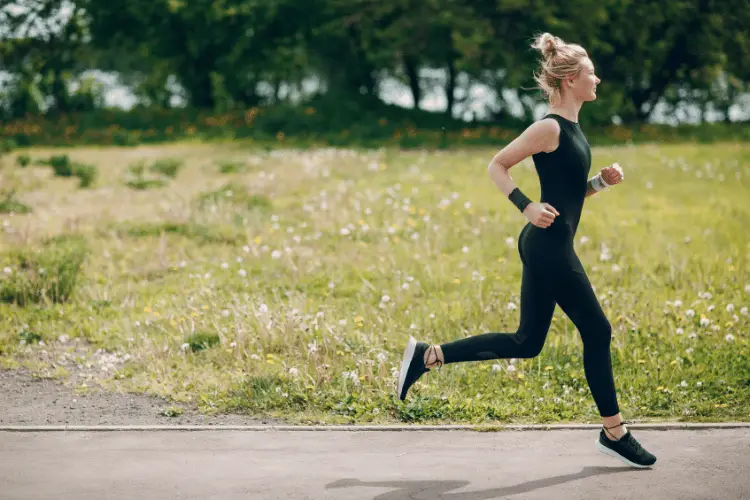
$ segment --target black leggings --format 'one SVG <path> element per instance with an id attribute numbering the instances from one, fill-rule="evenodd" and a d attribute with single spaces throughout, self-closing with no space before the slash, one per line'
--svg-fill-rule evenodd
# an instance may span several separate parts
<path id="1" fill-rule="evenodd" d="M 546 339 L 556 304 L 558 304 L 579 330 L 583 343 L 583 361 L 586 378 L 600 415 L 606 417 L 617 415 L 619 411 L 613 377 L 610 352 L 611 326 L 602 310 L 581 263 L 574 251 L 572 238 L 561 239 L 550 237 L 534 226 L 526 226 L 519 237 L 519 251 L 523 265 L 521 292 L 520 325 L 516 333 L 487 333 L 453 341 L 441 345 L 445 364 L 451 363 L 508 358 L 532 358 L 540 354 Z"/>

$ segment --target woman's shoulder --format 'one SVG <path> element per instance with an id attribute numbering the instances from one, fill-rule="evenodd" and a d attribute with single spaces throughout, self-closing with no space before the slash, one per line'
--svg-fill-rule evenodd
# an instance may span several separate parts
<path id="1" fill-rule="evenodd" d="M 561 127 L 557 120 L 546 116 L 531 124 L 527 130 L 529 133 L 537 143 L 546 145 L 545 150 L 539 152 L 541 153 L 549 153 L 557 149 L 559 142 L 559 138 L 561 134 Z"/>

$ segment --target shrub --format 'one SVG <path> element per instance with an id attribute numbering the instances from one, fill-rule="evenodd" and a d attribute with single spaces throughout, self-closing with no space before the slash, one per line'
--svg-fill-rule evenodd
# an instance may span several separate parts
<path id="1" fill-rule="evenodd" d="M 170 178 L 175 178 L 183 165 L 182 160 L 172 158 L 168 158 L 155 161 L 151 166 L 150 169 L 152 172 L 156 172 Z"/>
<path id="2" fill-rule="evenodd" d="M 40 161 L 40 163 L 50 165 L 54 171 L 54 175 L 58 177 L 72 177 L 74 176 L 79 178 L 79 188 L 85 188 L 90 187 L 96 178 L 97 174 L 97 168 L 92 165 L 74 162 L 66 155 L 51 156 L 49 159 Z"/>
<path id="3" fill-rule="evenodd" d="M 15 198 L 15 190 L 12 189 L 5 192 L 0 192 L 0 213 L 12 213 L 23 214 L 30 213 L 32 209 Z"/>
<path id="4" fill-rule="evenodd" d="M 256 208 L 263 209 L 271 208 L 271 203 L 269 199 L 262 195 L 249 193 L 247 187 L 239 183 L 231 182 L 222 186 L 217 190 L 203 193 L 199 196 L 198 201 L 199 205 L 204 206 L 211 204 L 216 204 L 221 202 L 252 209 Z"/>
<path id="5" fill-rule="evenodd" d="M 21 168 L 25 168 L 27 166 L 31 163 L 31 159 L 29 155 L 20 155 L 16 158 L 16 162 Z"/>
<path id="6" fill-rule="evenodd" d="M 83 264 L 88 254 L 88 247 L 85 239 L 79 236 L 61 236 L 48 241 L 42 247 L 11 251 L 2 258 L 4 270 L 0 279 L 0 301 L 24 306 L 30 303 L 40 303 L 50 301 L 54 303 L 61 303 L 67 301 L 73 293 L 77 285 Z"/>
<path id="7" fill-rule="evenodd" d="M 203 350 L 212 348 L 220 343 L 220 339 L 218 335 L 214 333 L 197 332 L 186 338 L 185 343 L 189 345 L 190 349 L 194 352 L 198 352 Z"/>
<path id="8" fill-rule="evenodd" d="M 140 190 L 145 190 L 153 188 L 164 187 L 167 183 L 166 179 L 160 178 L 146 177 L 146 165 L 144 161 L 139 161 L 129 166 L 129 171 L 128 178 L 126 178 L 125 183 L 129 188 Z"/>
<path id="9" fill-rule="evenodd" d="M 245 163 L 237 162 L 220 162 L 218 166 L 219 168 L 219 172 L 223 174 L 230 174 L 243 172 L 247 171 L 248 167 Z"/>
<path id="10" fill-rule="evenodd" d="M 86 164 L 74 163 L 74 175 L 79 178 L 79 188 L 87 188 L 91 186 L 94 182 L 97 176 L 98 172 L 96 167 L 92 165 Z"/>

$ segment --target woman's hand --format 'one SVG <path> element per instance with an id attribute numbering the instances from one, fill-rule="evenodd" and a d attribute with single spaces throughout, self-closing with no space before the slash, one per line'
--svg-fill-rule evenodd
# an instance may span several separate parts
<path id="1" fill-rule="evenodd" d="M 560 215 L 558 211 L 548 203 L 544 203 L 532 202 L 524 209 L 523 214 L 528 219 L 531 224 L 541 228 L 548 228 L 554 221 L 556 216 Z"/>
<path id="2" fill-rule="evenodd" d="M 615 163 L 610 166 L 602 168 L 600 174 L 605 183 L 610 186 L 620 183 L 624 178 L 624 174 L 621 168 L 618 163 Z"/>

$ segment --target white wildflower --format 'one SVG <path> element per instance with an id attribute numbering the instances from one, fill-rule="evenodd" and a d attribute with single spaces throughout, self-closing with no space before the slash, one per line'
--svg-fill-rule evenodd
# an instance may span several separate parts
<path id="1" fill-rule="evenodd" d="M 258 311 L 262 314 L 268 313 L 269 309 L 267 305 L 265 304 L 260 304 Z"/>
<path id="2" fill-rule="evenodd" d="M 356 385 L 359 385 L 360 381 L 359 382 L 358 370 L 354 370 L 350 371 L 346 371 L 342 372 L 342 376 L 346 379 L 348 379 L 353 383 Z"/>
<path id="3" fill-rule="evenodd" d="M 685 314 L 686 314 L 687 317 L 690 318 L 694 317 L 695 313 L 696 312 L 692 309 L 688 309 Z"/>
<path id="4" fill-rule="evenodd" d="M 726 306 L 726 311 L 729 312 L 733 312 L 734 310 L 734 305 L 731 303 Z"/>
<path id="5" fill-rule="evenodd" d="M 512 302 L 508 302 L 506 306 L 506 309 L 511 310 L 515 310 L 517 309 L 517 305 L 516 304 Z"/>
<path id="6" fill-rule="evenodd" d="M 271 253 L 271 257 L 274 259 L 278 259 L 281 258 L 282 254 L 283 253 L 279 250 L 275 250 Z"/>
<path id="7" fill-rule="evenodd" d="M 731 342 L 735 340 L 735 337 L 730 333 L 725 336 L 725 340 L 729 342 Z"/>

